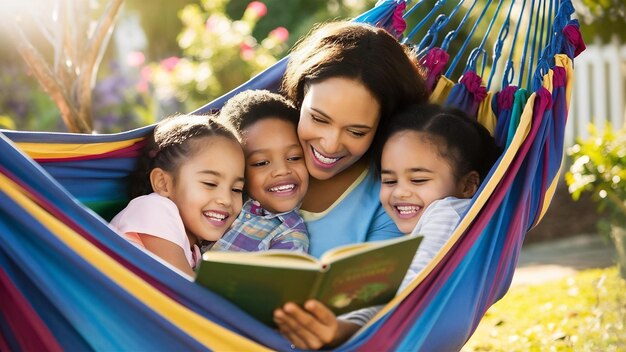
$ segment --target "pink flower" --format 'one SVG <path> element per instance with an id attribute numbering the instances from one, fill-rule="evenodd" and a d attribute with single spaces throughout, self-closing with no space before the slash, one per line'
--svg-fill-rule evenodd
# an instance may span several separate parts
<path id="1" fill-rule="evenodd" d="M 141 69 L 140 73 L 140 77 L 139 81 L 136 86 L 136 88 L 140 93 L 144 93 L 148 92 L 149 84 L 150 79 L 152 74 L 152 70 L 150 66 L 145 66 Z"/>
<path id="2" fill-rule="evenodd" d="M 127 59 L 127 64 L 131 67 L 137 68 L 144 64 L 145 60 L 145 55 L 141 52 L 137 51 L 133 51 L 128 54 Z"/>
<path id="3" fill-rule="evenodd" d="M 147 93 L 149 88 L 148 82 L 144 81 L 139 81 L 136 85 L 136 90 L 141 93 Z"/>
<path id="4" fill-rule="evenodd" d="M 248 44 L 244 42 L 243 41 L 240 45 L 240 56 L 241 56 L 243 60 L 248 61 L 252 60 L 254 57 L 254 49 Z"/>
<path id="5" fill-rule="evenodd" d="M 180 58 L 173 56 L 172 56 L 161 61 L 160 63 L 166 71 L 171 72 L 176 66 L 180 60 Z"/>
<path id="6" fill-rule="evenodd" d="M 141 80 L 145 80 L 146 81 L 150 80 L 150 79 L 152 75 L 152 71 L 151 67 L 147 66 L 145 66 L 141 69 L 140 74 Z"/>
<path id="7" fill-rule="evenodd" d="M 260 18 L 261 17 L 265 16 L 267 12 L 267 8 L 265 4 L 262 2 L 258 1 L 254 1 L 250 3 L 249 3 L 246 9 L 246 12 L 251 11 L 255 16 Z"/>
<path id="8" fill-rule="evenodd" d="M 274 38 L 279 42 L 283 42 L 287 41 L 289 37 L 289 33 L 287 29 L 286 28 L 281 26 L 276 28 L 269 33 L 269 36 Z"/>
<path id="9" fill-rule="evenodd" d="M 205 24 L 205 29 L 210 32 L 211 31 L 216 28 L 219 24 L 219 20 L 215 17 L 217 16 L 210 16 L 207 20 Z"/>

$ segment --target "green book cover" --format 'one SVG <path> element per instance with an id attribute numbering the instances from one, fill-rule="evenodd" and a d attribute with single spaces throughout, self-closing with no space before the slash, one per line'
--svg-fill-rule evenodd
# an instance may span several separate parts
<path id="1" fill-rule="evenodd" d="M 281 250 L 273 250 L 247 253 L 210 251 L 205 253 L 197 273 L 196 282 L 227 299 L 259 320 L 269 325 L 273 325 L 273 310 L 287 302 L 302 304 L 307 300 L 313 298 L 325 303 L 336 315 L 362 308 L 386 303 L 394 297 L 401 283 L 421 241 L 422 236 L 404 236 L 388 240 L 362 243 L 338 247 L 327 252 L 319 259 L 306 254 Z"/>

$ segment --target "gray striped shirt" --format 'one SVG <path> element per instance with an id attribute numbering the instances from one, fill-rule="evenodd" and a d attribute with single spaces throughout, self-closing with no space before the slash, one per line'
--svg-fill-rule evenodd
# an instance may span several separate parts
<path id="1" fill-rule="evenodd" d="M 424 237 L 401 285 L 399 291 L 403 290 L 436 255 L 448 240 L 469 208 L 472 199 L 461 199 L 453 197 L 449 197 L 435 201 L 427 207 L 411 234 L 414 235 L 418 234 Z M 340 319 L 347 320 L 351 322 L 362 326 L 374 317 L 374 315 L 384 306 L 378 306 L 362 309 L 347 313 L 338 317 Z"/>

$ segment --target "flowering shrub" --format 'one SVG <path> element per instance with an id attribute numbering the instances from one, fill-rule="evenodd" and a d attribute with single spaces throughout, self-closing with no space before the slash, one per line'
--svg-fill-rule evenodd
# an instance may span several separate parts
<path id="1" fill-rule="evenodd" d="M 141 90 L 140 71 L 137 66 L 143 63 L 142 55 L 132 52 L 127 61 L 129 69 L 122 71 L 120 65 L 113 60 L 109 66 L 105 76 L 97 81 L 93 91 L 93 102 L 92 111 L 94 127 L 94 131 L 101 133 L 113 133 L 125 131 L 151 124 L 156 122 L 154 103 L 146 89 Z"/>
<path id="2" fill-rule="evenodd" d="M 5 64 L 0 67 L 0 91 L 6 94 L 0 94 L 0 128 L 14 130 L 29 130 L 33 131 L 52 130 L 64 130 L 63 120 L 59 119 L 59 114 L 52 99 L 40 88 L 37 86 L 37 82 L 31 77 L 23 72 L 23 68 L 19 65 Z"/>
<path id="3" fill-rule="evenodd" d="M 569 187 L 569 191 L 574 199 L 578 199 L 583 192 L 591 192 L 593 200 L 597 202 L 601 211 L 607 211 L 609 223 L 626 226 L 626 128 L 614 132 L 609 124 L 601 135 L 592 124 L 590 128 L 591 135 L 589 139 L 580 141 L 568 150 L 568 154 L 573 158 L 573 164 L 565 175 L 565 179 Z"/>
<path id="4" fill-rule="evenodd" d="M 145 88 L 148 82 L 153 87 L 156 98 L 160 101 L 175 99 L 177 103 L 169 110 L 180 111 L 191 111 L 239 85 L 277 61 L 277 57 L 281 56 L 287 49 L 286 42 L 290 33 L 285 28 L 279 27 L 270 32 L 267 37 L 259 42 L 253 37 L 252 32 L 259 20 L 267 14 L 267 7 L 260 1 L 250 2 L 240 20 L 232 20 L 225 12 L 226 0 L 211 1 L 205 0 L 201 5 L 189 4 L 178 13 L 184 27 L 177 39 L 184 57 L 171 57 L 148 65 L 143 68 L 139 87 Z"/>

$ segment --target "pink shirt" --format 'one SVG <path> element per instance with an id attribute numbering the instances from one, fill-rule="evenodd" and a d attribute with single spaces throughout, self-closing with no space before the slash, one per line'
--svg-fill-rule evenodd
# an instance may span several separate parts
<path id="1" fill-rule="evenodd" d="M 117 232 L 131 242 L 145 249 L 145 246 L 138 234 L 146 234 L 167 240 L 181 247 L 191 267 L 195 268 L 199 261 L 201 256 L 198 246 L 194 244 L 193 251 L 185 230 L 185 228 L 176 205 L 171 200 L 156 193 L 151 194 L 135 198 L 119 213 L 114 217 L 110 224 Z"/>

